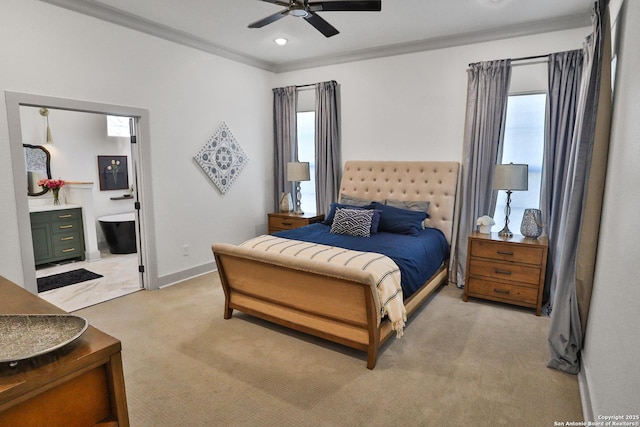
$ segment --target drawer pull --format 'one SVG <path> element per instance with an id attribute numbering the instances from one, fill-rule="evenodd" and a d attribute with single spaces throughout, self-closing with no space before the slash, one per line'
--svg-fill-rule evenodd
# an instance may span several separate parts
<path id="1" fill-rule="evenodd" d="M 73 228 L 73 225 L 71 224 L 69 225 L 63 225 L 59 226 L 59 229 L 66 229 Z"/>
<path id="2" fill-rule="evenodd" d="M 71 214 L 66 214 L 64 215 L 59 215 L 58 218 L 61 219 L 73 217 L 72 216 Z"/>
<path id="3" fill-rule="evenodd" d="M 74 236 L 70 236 L 68 237 L 64 237 L 59 240 L 63 241 L 67 241 L 75 239 L 74 238 Z"/>
<path id="4" fill-rule="evenodd" d="M 514 254 L 513 252 L 509 251 L 502 251 L 498 250 L 497 253 L 497 254 L 502 255 L 513 256 Z"/>
<path id="5" fill-rule="evenodd" d="M 293 224 L 290 222 L 282 222 L 281 224 L 285 226 L 290 226 Z"/>
<path id="6" fill-rule="evenodd" d="M 496 269 L 494 270 L 496 274 L 509 275 L 513 274 L 512 273 L 511 271 L 505 270 Z"/>
<path id="7" fill-rule="evenodd" d="M 509 290 L 502 290 L 493 288 L 494 293 L 502 294 L 507 295 L 511 294 Z"/>
<path id="8" fill-rule="evenodd" d="M 74 252 L 75 250 L 75 248 L 70 248 L 68 249 L 63 249 L 62 251 L 63 253 Z"/>

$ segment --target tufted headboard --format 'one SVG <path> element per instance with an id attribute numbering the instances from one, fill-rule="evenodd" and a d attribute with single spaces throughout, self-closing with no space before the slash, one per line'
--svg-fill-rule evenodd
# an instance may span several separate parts
<path id="1" fill-rule="evenodd" d="M 418 201 L 430 201 L 428 225 L 442 230 L 451 246 L 453 232 L 459 167 L 459 162 L 413 161 L 347 161 L 344 166 L 340 187 L 341 194 L 382 202 L 387 199 Z"/>

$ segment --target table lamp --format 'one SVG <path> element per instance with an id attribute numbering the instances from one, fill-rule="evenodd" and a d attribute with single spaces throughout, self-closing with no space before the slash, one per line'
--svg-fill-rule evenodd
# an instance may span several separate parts
<path id="1" fill-rule="evenodd" d="M 509 238 L 514 235 L 508 228 L 510 209 L 511 195 L 512 191 L 528 191 L 528 164 L 516 164 L 510 163 L 508 164 L 498 164 L 495 168 L 493 190 L 506 190 L 507 196 L 505 211 L 505 223 L 504 227 L 498 234 L 500 237 Z"/>
<path id="2" fill-rule="evenodd" d="M 287 165 L 287 181 L 294 182 L 296 186 L 296 207 L 293 214 L 301 215 L 304 213 L 301 208 L 301 192 L 300 181 L 310 181 L 310 175 L 309 162 L 289 162 Z"/>

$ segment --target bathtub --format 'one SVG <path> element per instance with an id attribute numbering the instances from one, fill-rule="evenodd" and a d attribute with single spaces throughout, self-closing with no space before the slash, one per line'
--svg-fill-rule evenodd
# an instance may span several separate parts
<path id="1" fill-rule="evenodd" d="M 135 216 L 134 212 L 104 216 L 97 218 L 108 245 L 110 253 L 115 254 L 128 254 L 137 252 L 136 245 Z"/>

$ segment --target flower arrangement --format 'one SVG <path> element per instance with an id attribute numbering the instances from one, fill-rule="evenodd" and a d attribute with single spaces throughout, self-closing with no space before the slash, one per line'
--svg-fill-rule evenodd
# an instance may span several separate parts
<path id="1" fill-rule="evenodd" d="M 495 224 L 495 222 L 492 217 L 486 215 L 478 218 L 476 223 L 479 227 L 480 234 L 481 233 L 490 233 L 491 226 Z"/>
<path id="2" fill-rule="evenodd" d="M 65 185 L 65 181 L 61 179 L 41 179 L 38 183 L 39 186 L 52 190 L 54 198 L 54 205 L 60 205 L 59 198 L 59 190 Z"/>
<path id="3" fill-rule="evenodd" d="M 61 179 L 40 179 L 42 180 L 38 181 L 38 185 L 44 188 L 53 189 L 58 189 L 64 186 L 65 185 L 65 181 Z"/>
<path id="4" fill-rule="evenodd" d="M 118 178 L 118 172 L 120 165 L 120 161 L 118 160 L 113 159 L 112 158 L 110 166 L 109 164 L 106 169 L 112 173 L 112 176 L 115 184 L 117 184 Z"/>

